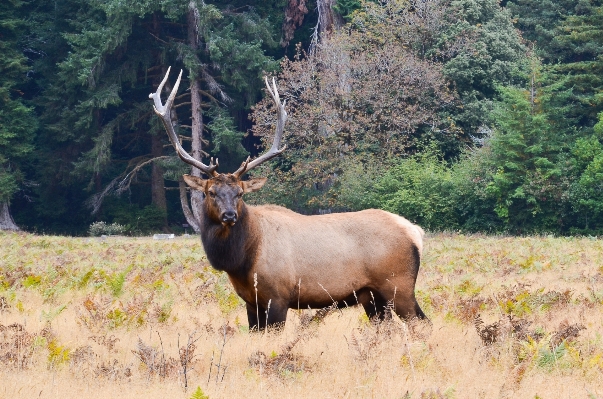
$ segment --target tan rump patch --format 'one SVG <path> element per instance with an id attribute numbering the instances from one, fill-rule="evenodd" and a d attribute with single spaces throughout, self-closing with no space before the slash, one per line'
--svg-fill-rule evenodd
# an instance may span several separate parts
<path id="1" fill-rule="evenodd" d="M 417 247 L 420 254 L 422 254 L 423 244 L 424 230 L 419 226 L 412 223 L 406 219 L 400 216 L 392 214 L 399 225 L 404 229 L 408 236 Z"/>

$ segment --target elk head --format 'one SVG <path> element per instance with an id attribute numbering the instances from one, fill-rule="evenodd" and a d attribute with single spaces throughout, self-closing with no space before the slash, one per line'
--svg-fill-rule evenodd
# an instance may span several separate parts
<path id="1" fill-rule="evenodd" d="M 253 160 L 248 157 L 234 173 L 218 173 L 217 169 L 219 165 L 218 159 L 211 158 L 209 166 L 194 158 L 183 149 L 180 141 L 174 129 L 170 115 L 174 100 L 181 80 L 182 69 L 165 105 L 162 104 L 160 95 L 170 73 L 171 66 L 155 92 L 148 95 L 154 102 L 154 111 L 162 120 L 171 142 L 181 160 L 197 168 L 210 178 L 204 179 L 195 176 L 183 175 L 185 181 L 192 189 L 204 192 L 208 215 L 213 221 L 232 226 L 237 222 L 243 205 L 242 198 L 243 194 L 259 190 L 266 182 L 267 178 L 260 178 L 248 180 L 240 180 L 244 174 L 263 163 L 281 154 L 285 150 L 286 145 L 279 149 L 287 116 L 284 106 L 286 102 L 281 103 L 279 94 L 273 77 L 271 88 L 267 78 L 265 78 L 266 87 L 274 101 L 277 111 L 277 121 L 275 135 L 271 148 L 261 156 Z"/>

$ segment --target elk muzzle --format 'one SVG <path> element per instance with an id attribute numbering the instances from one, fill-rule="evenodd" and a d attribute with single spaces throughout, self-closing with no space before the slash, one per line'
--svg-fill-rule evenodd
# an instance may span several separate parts
<path id="1" fill-rule="evenodd" d="M 236 222 L 238 217 L 237 213 L 233 210 L 227 210 L 221 214 L 221 221 L 225 224 L 234 225 Z"/>

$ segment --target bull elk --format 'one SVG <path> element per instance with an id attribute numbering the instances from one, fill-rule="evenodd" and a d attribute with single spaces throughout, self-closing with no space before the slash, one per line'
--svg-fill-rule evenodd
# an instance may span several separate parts
<path id="1" fill-rule="evenodd" d="M 249 157 L 234 173 L 217 173 L 218 162 L 212 159 L 208 165 L 194 158 L 183 149 L 172 124 L 170 112 L 182 75 L 182 70 L 165 104 L 161 102 L 160 94 L 169 74 L 169 69 L 156 91 L 148 96 L 154 100 L 154 111 L 162 120 L 172 144 L 183 161 L 199 169 L 208 176 L 207 180 L 184 174 L 184 179 L 191 189 L 202 191 L 205 195 L 200 211 L 201 240 L 209 262 L 217 270 L 226 271 L 237 294 L 245 301 L 250 330 L 259 329 L 285 322 L 289 308 L 322 308 L 336 303 L 338 307 L 361 304 L 369 318 L 378 317 L 382 319 L 390 316 L 392 310 L 402 318 L 426 318 L 416 300 L 414 290 L 421 259 L 423 230 L 402 217 L 380 210 L 365 210 L 361 212 L 306 216 L 275 205 L 257 206 L 246 205 L 242 198 L 244 194 L 259 190 L 266 182 L 266 178 L 242 180 L 243 175 L 259 165 L 281 154 L 286 148 L 280 146 L 287 115 L 274 81 L 271 86 L 265 78 L 267 89 L 275 103 L 278 118 L 273 143 L 268 151 L 251 162 Z"/>

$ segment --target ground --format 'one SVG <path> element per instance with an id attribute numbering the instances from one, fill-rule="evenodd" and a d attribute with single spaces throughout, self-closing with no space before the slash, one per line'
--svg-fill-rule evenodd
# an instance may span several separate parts
<path id="1" fill-rule="evenodd" d="M 248 332 L 244 306 L 234 293 L 226 276 L 209 267 L 198 237 L 159 241 L 148 238 L 73 238 L 0 233 L 0 398 L 165 398 L 245 398 L 603 398 L 603 241 L 593 238 L 525 237 L 521 238 L 447 234 L 427 235 L 417 286 L 418 301 L 432 322 L 394 320 L 378 323 L 367 319 L 360 307 L 324 311 L 290 310 L 284 330 L 255 333 Z"/>

